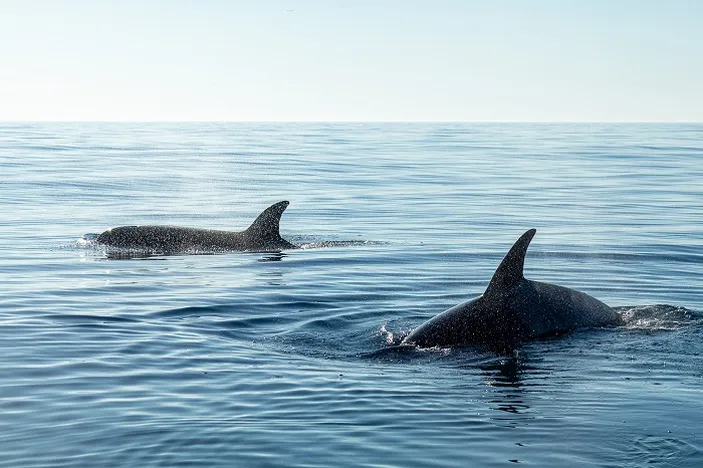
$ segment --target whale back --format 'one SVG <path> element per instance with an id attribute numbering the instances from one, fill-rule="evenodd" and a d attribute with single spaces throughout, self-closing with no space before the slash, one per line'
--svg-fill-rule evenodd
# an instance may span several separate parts
<path id="1" fill-rule="evenodd" d="M 526 252 L 537 230 L 531 228 L 519 238 L 505 256 L 494 273 L 483 295 L 475 299 L 455 306 L 429 320 L 411 332 L 403 341 L 422 347 L 479 344 L 500 351 L 510 350 L 526 340 L 556 335 L 581 327 L 622 324 L 622 318 L 606 304 L 585 293 L 562 286 L 525 279 L 523 271 Z"/>
<path id="2" fill-rule="evenodd" d="M 524 262 L 528 247 L 536 232 L 536 229 L 530 229 L 519 238 L 508 252 L 495 272 L 484 295 L 488 302 L 487 307 L 499 318 L 513 323 L 513 329 L 520 332 L 510 334 L 520 340 L 541 337 L 558 335 L 580 327 L 612 325 L 621 323 L 621 317 L 603 302 L 585 293 L 559 285 L 529 280 L 524 277 Z"/>
<path id="3" fill-rule="evenodd" d="M 494 273 L 484 295 L 490 298 L 498 298 L 503 297 L 510 291 L 516 287 L 524 278 L 524 264 L 526 253 L 532 239 L 536 233 L 536 229 L 530 229 L 523 234 L 514 244 L 505 256 Z"/>
<path id="4" fill-rule="evenodd" d="M 99 243 L 123 248 L 152 250 L 170 253 L 191 250 L 260 250 L 260 251 L 297 248 L 280 236 L 279 229 L 281 215 L 289 205 L 289 201 L 282 201 L 271 206 L 262 212 L 246 230 L 240 232 L 157 225 L 137 226 L 122 226 L 110 229 L 99 235 L 96 240 Z"/>
<path id="5" fill-rule="evenodd" d="M 289 201 L 282 201 L 271 206 L 262 212 L 249 227 L 241 233 L 251 248 L 267 248 L 271 247 L 284 248 L 294 248 L 295 246 L 284 239 L 280 235 L 280 219 L 283 213 L 289 204 Z"/>
<path id="6" fill-rule="evenodd" d="M 601 301 L 581 291 L 558 285 L 524 279 L 511 294 L 508 306 L 525 326 L 527 338 L 535 338 L 559 335 L 578 328 L 611 325 L 622 325 L 622 318 L 613 309 Z"/>

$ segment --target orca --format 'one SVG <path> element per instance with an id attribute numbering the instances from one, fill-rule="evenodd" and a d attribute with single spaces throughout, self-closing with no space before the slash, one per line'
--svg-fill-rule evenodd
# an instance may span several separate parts
<path id="1" fill-rule="evenodd" d="M 401 344 L 423 348 L 477 345 L 499 351 L 512 351 L 528 340 L 557 336 L 581 327 L 593 327 L 623 324 L 623 319 L 609 306 L 588 294 L 562 286 L 525 279 L 523 273 L 525 254 L 537 229 L 530 229 L 518 239 L 503 259 L 482 295 L 474 299 L 457 305 L 432 318 L 415 329 L 402 340 Z"/>
<path id="2" fill-rule="evenodd" d="M 279 224 L 281 216 L 289 204 L 289 201 L 281 201 L 264 210 L 246 230 L 239 232 L 219 230 L 201 229 L 161 225 L 127 226 L 115 227 L 104 232 L 97 237 L 96 242 L 101 244 L 128 249 L 146 250 L 167 253 L 183 252 L 191 250 L 218 251 L 249 251 L 264 252 L 279 251 L 283 249 L 293 249 L 298 247 L 279 236 Z"/>

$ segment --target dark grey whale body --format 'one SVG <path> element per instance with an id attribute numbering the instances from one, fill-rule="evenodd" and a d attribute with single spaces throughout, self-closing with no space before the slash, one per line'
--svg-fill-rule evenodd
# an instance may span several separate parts
<path id="1" fill-rule="evenodd" d="M 503 351 L 513 349 L 528 340 L 558 335 L 580 327 L 615 325 L 622 324 L 622 318 L 609 306 L 589 295 L 572 289 L 552 284 L 528 280 L 523 277 L 524 260 L 527 248 L 537 230 L 531 228 L 519 238 L 501 262 L 483 295 L 453 307 L 429 320 L 410 333 L 403 341 L 403 345 L 414 345 L 422 348 L 458 345 L 482 345 L 488 348 Z"/>
<path id="2" fill-rule="evenodd" d="M 238 232 L 157 225 L 135 226 L 123 226 L 110 229 L 99 235 L 96 240 L 98 243 L 122 248 L 146 250 L 170 253 L 192 250 L 255 251 L 275 251 L 297 247 L 281 237 L 279 231 L 279 224 L 281 216 L 289 204 L 289 201 L 281 201 L 264 210 L 251 225 L 248 229 Z"/>

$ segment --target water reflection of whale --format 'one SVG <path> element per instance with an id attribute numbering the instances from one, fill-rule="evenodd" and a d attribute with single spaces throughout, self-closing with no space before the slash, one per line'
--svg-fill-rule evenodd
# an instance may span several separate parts
<path id="1" fill-rule="evenodd" d="M 523 378 L 524 374 L 530 374 L 531 371 L 539 371 L 521 355 L 515 354 L 514 355 L 495 358 L 479 365 L 485 384 L 493 390 L 488 394 L 489 398 L 486 402 L 493 410 L 499 411 L 503 415 L 496 415 L 492 419 L 506 422 L 511 425 L 515 424 L 515 419 L 529 412 L 530 406 L 528 400 L 529 396 Z"/>
<path id="2" fill-rule="evenodd" d="M 477 367 L 483 372 L 487 385 L 495 387 L 518 387 L 522 386 L 521 374 L 525 371 L 525 365 L 520 357 L 513 355 L 506 357 L 500 357 L 481 364 Z"/>
<path id="3" fill-rule="evenodd" d="M 267 254 L 258 259 L 259 262 L 278 262 L 282 260 L 286 255 L 286 254 L 279 252 L 275 252 L 273 253 Z"/>

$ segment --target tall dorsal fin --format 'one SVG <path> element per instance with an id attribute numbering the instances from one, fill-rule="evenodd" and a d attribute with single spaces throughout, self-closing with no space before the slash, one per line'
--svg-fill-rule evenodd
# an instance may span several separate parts
<path id="1" fill-rule="evenodd" d="M 269 207 L 262 212 L 245 232 L 248 235 L 254 236 L 258 239 L 271 240 L 276 240 L 280 238 L 279 229 L 279 224 L 282 214 L 290 203 L 287 201 L 281 201 Z"/>
<path id="2" fill-rule="evenodd" d="M 486 294 L 504 291 L 513 287 L 524 278 L 523 274 L 524 260 L 528 247 L 532 239 L 536 232 L 536 229 L 530 229 L 523 234 L 514 244 L 504 258 L 495 272 L 486 290 Z"/>

